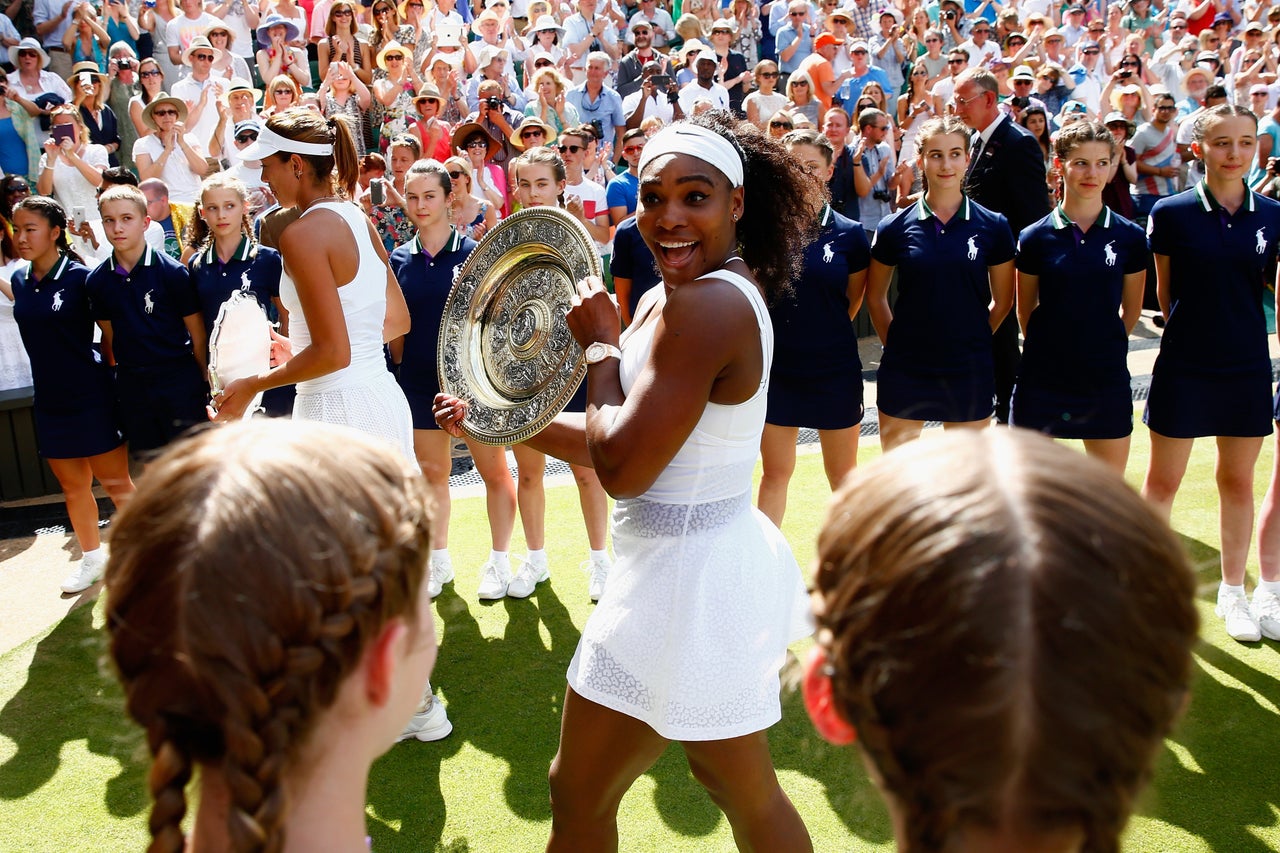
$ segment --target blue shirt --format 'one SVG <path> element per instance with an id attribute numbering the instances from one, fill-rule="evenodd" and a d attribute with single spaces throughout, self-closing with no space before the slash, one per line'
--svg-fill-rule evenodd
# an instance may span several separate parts
<path id="1" fill-rule="evenodd" d="M 627 215 L 633 214 L 637 208 L 638 186 L 638 175 L 634 174 L 629 169 L 610 180 L 606 187 L 606 203 L 609 208 L 625 206 Z"/>
<path id="2" fill-rule="evenodd" d="M 430 393 L 438 392 L 437 357 L 440 327 L 447 298 L 452 286 L 455 273 L 477 245 L 475 241 L 453 230 L 444 246 L 434 257 L 425 251 L 418 234 L 389 254 L 390 266 L 404 294 L 411 320 L 411 328 L 404 338 L 403 353 L 398 376 L 401 387 L 411 390 Z"/>
<path id="3" fill-rule="evenodd" d="M 1017 270 L 1038 277 L 1039 301 L 1030 318 L 1024 344 L 1021 376 L 1053 377 L 1056 387 L 1091 387 L 1103 378 L 1121 379 L 1128 386 L 1128 336 L 1120 314 L 1125 276 L 1146 271 L 1149 254 L 1143 229 L 1105 207 L 1087 232 L 1069 219 L 1060 205 L 1052 213 L 1022 230 L 1018 245 Z"/>
<path id="4" fill-rule="evenodd" d="M 802 25 L 804 29 L 803 35 L 799 34 L 793 24 L 788 23 L 776 33 L 775 45 L 779 68 L 784 75 L 794 72 L 803 61 L 813 53 L 814 33 L 812 25 L 806 24 Z M 781 60 L 781 53 L 798 40 L 800 44 L 788 60 Z"/>
<path id="5" fill-rule="evenodd" d="M 660 282 L 653 255 L 641 236 L 634 215 L 623 220 L 615 229 L 613 253 L 610 262 L 611 274 L 615 279 L 619 277 L 627 279 L 632 283 L 628 299 L 630 313 L 633 319 L 641 296 Z"/>
<path id="6" fill-rule="evenodd" d="M 603 85 L 599 95 L 593 102 L 586 91 L 586 82 L 579 86 L 571 88 L 566 95 L 566 100 L 576 108 L 583 124 L 599 120 L 607 133 L 611 128 L 616 130 L 624 127 L 626 122 L 621 98 L 616 91 Z M 603 142 L 612 142 L 607 135 Z"/>
<path id="7" fill-rule="evenodd" d="M 0 119 L 0 166 L 6 174 L 26 175 L 29 161 L 26 144 L 15 128 L 12 116 Z"/>
<path id="8" fill-rule="evenodd" d="M 231 258 L 225 264 L 219 259 L 212 243 L 200 254 L 192 258 L 190 265 L 191 276 L 197 292 L 206 331 L 212 331 L 221 306 L 235 291 L 244 290 L 252 293 L 269 318 L 276 316 L 273 300 L 279 297 L 279 283 L 282 271 L 281 257 L 276 250 L 251 242 L 244 236 Z"/>
<path id="9" fill-rule="evenodd" d="M 93 346 L 94 321 L 85 284 L 89 269 L 63 255 L 43 279 L 34 278 L 30 265 L 15 270 L 11 281 L 14 297 L 14 317 L 31 363 L 36 408 L 55 413 L 82 411 L 95 405 L 110 403 L 114 398 L 109 370 Z"/>
<path id="10" fill-rule="evenodd" d="M 958 212 L 944 224 L 923 200 L 882 220 L 871 248 L 872 257 L 884 265 L 898 268 L 899 291 L 882 358 L 882 365 L 937 375 L 967 374 L 992 363 L 992 331 L 989 324 L 989 306 L 992 298 L 988 268 L 1010 262 L 1015 256 L 1014 239 L 1005 217 L 965 198 Z"/>
<path id="11" fill-rule="evenodd" d="M 110 322 L 112 326 L 112 347 L 117 364 L 122 368 L 147 368 L 193 357 L 193 345 L 183 318 L 201 313 L 199 299 L 187 269 L 165 254 L 155 252 L 149 245 L 131 271 L 121 271 L 114 252 L 87 276 L 87 284 L 94 320 Z"/>
<path id="12" fill-rule="evenodd" d="M 849 315 L 848 278 L 868 268 L 871 255 L 866 235 L 861 225 L 825 206 L 822 212 L 820 234 L 805 248 L 803 271 L 794 284 L 792 294 L 780 298 L 769 310 L 775 335 L 775 353 L 771 372 L 778 375 L 818 375 L 830 372 L 861 372 L 857 337 Z"/>
<path id="13" fill-rule="evenodd" d="M 1190 189 L 1160 200 L 1153 206 L 1147 230 L 1151 252 L 1170 257 L 1170 288 L 1171 310 L 1161 343 L 1159 363 L 1198 374 L 1231 373 L 1254 368 L 1271 373 L 1265 317 L 1262 306 L 1267 287 L 1266 268 L 1277 255 L 1280 238 L 1280 203 L 1247 191 L 1244 204 L 1232 215 L 1226 211 L 1202 182 Z"/>
<path id="14" fill-rule="evenodd" d="M 883 92 L 892 93 L 898 91 L 892 85 L 887 75 L 882 69 L 869 65 L 866 73 L 860 76 L 850 78 L 843 83 L 838 91 L 837 96 L 841 101 L 851 120 L 851 127 L 858 128 L 857 117 L 855 113 L 857 102 L 862 90 L 868 82 L 874 81 L 880 84 Z"/>

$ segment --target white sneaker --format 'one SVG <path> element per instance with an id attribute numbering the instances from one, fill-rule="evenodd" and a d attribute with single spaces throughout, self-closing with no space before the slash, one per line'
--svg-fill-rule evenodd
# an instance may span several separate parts
<path id="1" fill-rule="evenodd" d="M 1254 591 L 1250 612 L 1252 617 L 1256 622 L 1261 634 L 1270 640 L 1280 640 L 1280 597 L 1259 587 Z"/>
<path id="2" fill-rule="evenodd" d="M 490 558 L 482 568 L 482 576 L 478 591 L 478 597 L 482 600 L 494 600 L 506 597 L 511 579 L 510 565 L 505 562 Z"/>
<path id="3" fill-rule="evenodd" d="M 1227 634 L 1239 642 L 1251 642 L 1260 640 L 1261 632 L 1258 623 L 1251 614 L 1247 596 L 1242 593 L 1225 593 L 1219 590 L 1215 613 L 1224 620 Z"/>
<path id="4" fill-rule="evenodd" d="M 451 564 L 451 560 L 447 558 L 442 559 L 432 558 L 429 567 L 428 590 L 430 597 L 434 599 L 440 595 L 445 584 L 453 581 L 455 574 Z"/>
<path id="5" fill-rule="evenodd" d="M 536 585 L 549 579 L 549 567 L 545 564 L 536 564 L 530 561 L 526 561 L 509 583 L 507 594 L 511 597 L 523 599 L 528 597 L 535 591 Z"/>
<path id="6" fill-rule="evenodd" d="M 77 569 L 64 579 L 60 586 L 61 591 L 68 594 L 79 593 L 93 586 L 102 576 L 106 563 L 106 557 L 99 552 L 99 556 L 83 558 Z"/>
<path id="7" fill-rule="evenodd" d="M 411 719 L 397 739 L 398 742 L 413 738 L 425 742 L 441 740 L 449 735 L 453 728 L 443 704 L 439 699 L 434 699 L 429 707 L 424 711 L 418 713 Z"/>
<path id="8" fill-rule="evenodd" d="M 607 581 L 608 573 L 612 566 L 612 562 L 607 556 L 602 559 L 589 559 L 582 564 L 581 568 L 589 572 L 589 597 L 592 602 L 598 602 L 602 595 Z"/>

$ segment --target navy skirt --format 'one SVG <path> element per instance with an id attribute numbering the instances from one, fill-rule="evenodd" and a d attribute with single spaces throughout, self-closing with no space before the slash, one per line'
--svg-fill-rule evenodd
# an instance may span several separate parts
<path id="1" fill-rule="evenodd" d="M 1132 395 L 1128 383 L 1116 384 L 1109 388 L 1079 392 L 1047 388 L 1039 384 L 1020 380 L 1013 390 L 1011 406 L 1011 422 L 1014 426 L 1039 431 L 1057 438 L 1082 439 L 1087 440 L 1124 438 L 1132 433 L 1133 423 Z"/>
<path id="2" fill-rule="evenodd" d="M 116 449 L 125 442 L 116 407 L 110 403 L 103 403 L 72 412 L 42 410 L 38 405 L 34 410 L 37 442 L 41 455 L 48 459 L 76 459 L 97 456 Z"/>
<path id="3" fill-rule="evenodd" d="M 924 421 L 937 421 L 949 423 L 975 421 L 990 418 L 994 412 L 995 384 L 994 369 L 990 362 L 985 362 L 985 369 L 966 370 L 942 374 L 908 370 L 882 364 L 877 373 L 877 409 L 895 418 Z"/>
<path id="4" fill-rule="evenodd" d="M 772 426 L 803 427 L 821 430 L 837 430 L 860 426 L 864 412 L 863 384 L 860 370 L 852 368 L 820 375 L 772 374 L 768 393 L 766 422 Z"/>
<path id="5" fill-rule="evenodd" d="M 1251 370 L 1225 374 L 1195 374 L 1161 371 L 1157 362 L 1143 420 L 1152 431 L 1169 438 L 1191 438 L 1212 436 L 1249 437 L 1269 436 L 1273 431 L 1274 413 L 1270 370 Z"/>

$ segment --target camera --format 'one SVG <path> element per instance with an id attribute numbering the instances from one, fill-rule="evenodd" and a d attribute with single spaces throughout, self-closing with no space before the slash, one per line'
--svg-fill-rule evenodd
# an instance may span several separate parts
<path id="1" fill-rule="evenodd" d="M 127 57 L 120 57 L 113 61 L 119 70 L 128 70 L 133 67 L 132 60 Z"/>
<path id="2" fill-rule="evenodd" d="M 594 119 L 589 122 L 592 127 L 598 141 L 604 141 L 605 139 L 603 121 L 599 119 Z"/>
<path id="3" fill-rule="evenodd" d="M 491 96 L 486 98 L 485 102 L 488 108 L 497 110 L 502 108 L 502 100 L 498 97 Z"/>
<path id="4" fill-rule="evenodd" d="M 875 200 L 887 203 L 892 200 L 892 194 L 887 190 L 874 190 L 872 195 Z"/>
<path id="5" fill-rule="evenodd" d="M 942 19 L 950 21 L 956 19 L 956 12 L 952 10 L 949 10 L 942 13 Z"/>
<path id="6" fill-rule="evenodd" d="M 1026 109 L 1030 104 L 1030 97 L 1026 96 L 1014 96 L 1011 100 L 1011 105 L 1019 109 Z"/>
<path id="7" fill-rule="evenodd" d="M 1118 76 L 1123 79 L 1127 79 L 1132 77 L 1133 73 L 1131 70 L 1125 69 L 1120 72 Z"/>
<path id="8" fill-rule="evenodd" d="M 1268 160 L 1266 169 L 1269 174 L 1275 175 L 1280 172 L 1280 157 L 1270 157 Z"/>

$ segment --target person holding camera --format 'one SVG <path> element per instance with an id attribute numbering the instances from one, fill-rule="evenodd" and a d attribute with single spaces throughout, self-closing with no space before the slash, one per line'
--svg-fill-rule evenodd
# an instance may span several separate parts
<path id="1" fill-rule="evenodd" d="M 489 136 L 496 140 L 496 148 L 491 150 L 484 161 L 493 164 L 504 170 L 507 162 L 517 154 L 509 140 L 511 135 L 523 119 L 523 114 L 517 111 L 503 100 L 503 82 L 495 80 L 485 80 L 479 86 L 477 92 L 477 109 L 467 117 L 466 123 L 479 124 Z M 455 136 L 455 148 L 459 148 Z"/>
<path id="2" fill-rule="evenodd" d="M 134 123 L 129 119 L 129 107 L 138 79 L 139 64 L 133 49 L 125 42 L 113 43 L 109 53 L 105 102 L 117 118 L 117 131 L 119 138 L 119 146 L 116 156 L 121 166 L 134 170 L 135 166 L 132 156 L 132 148 L 138 136 Z"/>
<path id="3" fill-rule="evenodd" d="M 969 38 L 962 4 L 956 0 L 943 0 L 940 6 L 938 25 L 943 37 L 943 51 L 949 51 L 964 44 Z"/>
<path id="4" fill-rule="evenodd" d="M 852 156 L 855 193 L 858 197 L 858 218 L 867 234 L 868 241 L 872 240 L 879 222 L 893 212 L 893 195 L 890 188 L 895 169 L 895 159 L 892 145 L 887 141 L 890 125 L 888 116 L 881 109 L 864 109 L 858 116 L 859 137 Z"/>
<path id="5" fill-rule="evenodd" d="M 72 104 L 56 107 L 51 116 L 51 136 L 44 143 L 36 189 L 39 194 L 53 196 L 65 210 L 75 226 L 80 226 L 89 218 L 97 218 L 97 188 L 102 184 L 102 170 L 108 166 L 108 154 L 103 146 L 90 143 L 88 131 L 77 108 Z M 81 243 L 78 236 L 72 243 L 79 250 Z"/>
<path id="6" fill-rule="evenodd" d="M 103 146 L 109 157 L 110 165 L 119 166 L 116 154 L 121 145 L 116 114 L 106 103 L 110 83 L 107 75 L 99 73 L 96 64 L 89 60 L 73 66 L 73 74 L 70 80 L 73 90 L 73 105 L 79 109 L 81 119 L 88 131 L 90 142 Z"/>
<path id="7" fill-rule="evenodd" d="M 665 125 L 686 117 L 679 103 L 679 90 L 672 76 L 663 72 L 662 66 L 657 62 L 646 63 L 642 73 L 642 78 L 638 89 L 624 99 L 623 106 L 627 130 L 639 129 L 644 121 L 651 117 L 658 117 Z"/>

